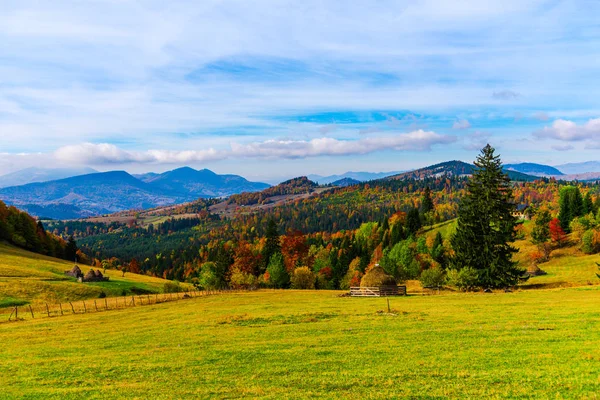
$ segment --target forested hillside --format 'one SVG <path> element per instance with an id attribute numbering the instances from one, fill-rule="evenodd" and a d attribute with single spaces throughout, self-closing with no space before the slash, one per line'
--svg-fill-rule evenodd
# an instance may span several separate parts
<path id="1" fill-rule="evenodd" d="M 73 240 L 68 242 L 59 237 L 47 232 L 41 222 L 38 222 L 26 213 L 21 211 L 14 207 L 8 207 L 0 200 L 0 241 L 5 241 L 19 247 L 38 253 L 55 257 L 72 260 L 76 257 L 77 248 Z"/>

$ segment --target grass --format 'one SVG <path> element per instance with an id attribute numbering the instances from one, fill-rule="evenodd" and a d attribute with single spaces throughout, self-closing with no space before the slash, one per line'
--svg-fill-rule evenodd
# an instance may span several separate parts
<path id="1" fill-rule="evenodd" d="M 76 279 L 65 276 L 64 271 L 72 269 L 73 263 L 44 256 L 29 252 L 0 242 L 0 307 L 7 307 L 25 304 L 54 303 L 94 298 L 98 298 L 101 292 L 105 292 L 109 296 L 120 296 L 124 291 L 129 294 L 137 292 L 161 292 L 165 280 L 147 276 L 128 273 L 123 278 L 121 272 L 113 270 L 107 270 L 106 275 L 111 279 L 107 282 L 87 283 L 78 283 Z M 88 266 L 81 265 L 82 271 L 87 273 Z"/>
<path id="2" fill-rule="evenodd" d="M 493 294 L 447 294 L 436 296 L 413 296 L 391 299 L 392 314 L 388 314 L 385 299 L 338 297 L 339 292 L 317 291 L 264 291 L 208 297 L 125 310 L 0 324 L 0 340 L 9 346 L 0 347 L 0 383 L 4 398 L 74 399 L 79 398 L 266 398 L 349 398 L 382 399 L 403 397 L 486 398 L 597 398 L 600 391 L 600 287 L 582 287 Z"/>

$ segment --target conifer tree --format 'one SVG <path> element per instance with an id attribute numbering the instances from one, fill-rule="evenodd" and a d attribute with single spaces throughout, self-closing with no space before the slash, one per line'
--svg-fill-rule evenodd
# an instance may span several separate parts
<path id="1" fill-rule="evenodd" d="M 260 267 L 259 274 L 262 274 L 267 268 L 269 264 L 270 260 L 273 255 L 281 252 L 280 238 L 275 221 L 271 218 L 268 222 L 266 231 L 265 235 L 266 239 L 266 242 L 262 252 L 262 259 L 263 263 Z"/>
<path id="2" fill-rule="evenodd" d="M 508 176 L 503 173 L 501 160 L 495 153 L 495 149 L 488 144 L 484 147 L 474 163 L 476 167 L 467 187 L 467 192 L 459 205 L 457 230 L 451 240 L 455 254 L 451 261 L 453 269 L 474 268 L 477 272 L 477 286 L 484 288 L 505 288 L 516 284 L 523 271 L 518 268 L 512 258 L 512 254 L 518 252 L 510 243 L 515 241 L 515 231 L 516 219 L 513 215 L 515 208 L 512 198 L 512 190 Z"/>
<path id="3" fill-rule="evenodd" d="M 421 223 L 419 211 L 417 208 L 413 208 L 408 212 L 406 221 L 406 225 L 409 236 L 410 235 L 416 234 L 417 232 L 421 227 Z"/>
<path id="4" fill-rule="evenodd" d="M 425 189 L 424 193 L 421 200 L 421 206 L 420 208 L 421 214 L 425 214 L 429 212 L 434 210 L 434 205 L 431 196 L 431 191 L 428 185 Z"/>
<path id="5" fill-rule="evenodd" d="M 77 262 L 77 252 L 78 248 L 75 240 L 72 234 L 68 239 L 67 244 L 65 250 L 65 258 L 70 261 L 72 260 L 76 262 Z"/>

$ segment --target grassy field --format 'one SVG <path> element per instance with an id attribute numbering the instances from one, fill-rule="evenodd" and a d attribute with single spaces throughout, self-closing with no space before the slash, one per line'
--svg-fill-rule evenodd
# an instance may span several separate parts
<path id="1" fill-rule="evenodd" d="M 0 324 L 0 342 L 11 345 L 0 347 L 0 382 L 3 398 L 141 398 L 346 398 L 442 397 L 467 398 L 597 398 L 600 391 L 600 287 L 582 287 L 493 294 L 452 294 L 395 298 L 391 300 L 392 314 L 387 314 L 386 299 L 338 297 L 339 292 L 317 291 L 265 291 L 209 297 L 118 311 Z"/>
<path id="2" fill-rule="evenodd" d="M 64 271 L 72 269 L 73 263 L 32 253 L 4 244 L 0 243 L 0 307 L 5 307 L 24 304 L 51 303 L 96 298 L 103 292 L 110 296 L 120 296 L 124 291 L 129 294 L 147 292 L 161 292 L 165 280 L 146 276 L 128 273 L 123 278 L 121 272 L 107 269 L 106 275 L 111 279 L 107 282 L 89 283 L 77 283 L 75 279 L 64 275 Z M 81 265 L 82 270 L 85 274 L 90 267 Z"/>

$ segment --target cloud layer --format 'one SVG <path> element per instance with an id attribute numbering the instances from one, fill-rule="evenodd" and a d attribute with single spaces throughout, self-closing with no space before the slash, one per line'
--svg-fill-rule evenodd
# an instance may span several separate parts
<path id="1" fill-rule="evenodd" d="M 437 134 L 431 131 L 418 130 L 413 132 L 375 137 L 369 137 L 357 140 L 342 140 L 324 137 L 307 140 L 271 140 L 242 144 L 235 142 L 230 143 L 230 149 L 218 150 L 211 148 L 204 150 L 190 150 L 180 151 L 166 150 L 128 151 L 111 144 L 104 143 L 100 144 L 86 143 L 61 147 L 53 155 L 57 160 L 70 164 L 104 165 L 137 163 L 138 164 L 183 164 L 231 159 L 250 158 L 273 159 L 289 159 L 328 156 L 344 156 L 373 153 L 384 150 L 409 151 L 429 151 L 433 146 L 452 143 L 456 141 L 455 136 Z"/>

